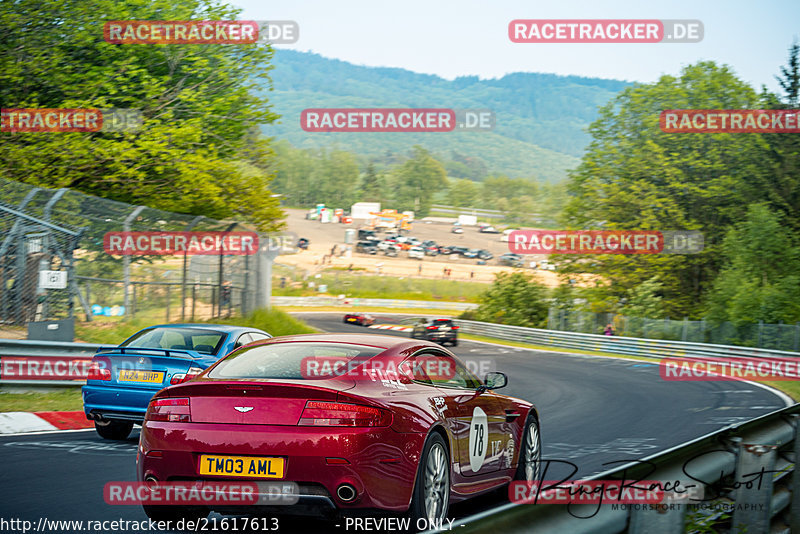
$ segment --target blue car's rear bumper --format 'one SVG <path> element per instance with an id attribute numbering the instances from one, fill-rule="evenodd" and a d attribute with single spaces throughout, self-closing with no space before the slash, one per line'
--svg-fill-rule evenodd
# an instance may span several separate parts
<path id="1" fill-rule="evenodd" d="M 99 418 L 112 420 L 116 419 L 132 421 L 141 423 L 144 419 L 148 404 L 153 395 L 163 387 L 146 388 L 138 387 L 134 388 L 99 386 L 88 384 L 82 387 L 82 391 L 84 406 L 84 411 L 89 419 L 95 419 Z"/>

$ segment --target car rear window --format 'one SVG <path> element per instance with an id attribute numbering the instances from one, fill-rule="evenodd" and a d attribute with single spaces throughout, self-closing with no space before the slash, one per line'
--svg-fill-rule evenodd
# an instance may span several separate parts
<path id="1" fill-rule="evenodd" d="M 127 347 L 184 350 L 193 350 L 200 353 L 209 354 L 215 354 L 225 339 L 226 335 L 219 331 L 191 328 L 151 328 L 138 333 L 123 342 L 120 346 Z"/>
<path id="2" fill-rule="evenodd" d="M 222 360 L 208 375 L 209 378 L 226 379 L 324 379 L 342 375 L 385 350 L 377 347 L 340 343 L 291 342 L 287 343 L 270 343 L 243 349 Z"/>

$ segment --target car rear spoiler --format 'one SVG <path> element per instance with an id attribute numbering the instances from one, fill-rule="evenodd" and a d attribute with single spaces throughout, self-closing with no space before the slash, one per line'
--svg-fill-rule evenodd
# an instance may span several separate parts
<path id="1" fill-rule="evenodd" d="M 130 354 L 138 354 L 152 352 L 163 353 L 166 357 L 170 357 L 195 360 L 202 357 L 198 352 L 181 349 L 169 349 L 155 348 L 133 347 L 101 347 L 97 349 L 96 354 L 107 354 L 111 353 Z"/>

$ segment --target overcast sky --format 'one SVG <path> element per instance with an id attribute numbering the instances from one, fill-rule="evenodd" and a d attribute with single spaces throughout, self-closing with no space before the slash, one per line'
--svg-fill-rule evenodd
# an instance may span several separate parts
<path id="1" fill-rule="evenodd" d="M 363 0 L 228 0 L 244 10 L 240 19 L 259 20 L 295 20 L 301 29 L 298 43 L 278 47 L 312 52 L 361 65 L 398 67 L 421 73 L 434 74 L 449 79 L 464 75 L 477 75 L 483 78 L 496 78 L 512 72 L 537 72 L 651 82 L 663 74 L 678 74 L 682 66 L 702 60 L 710 60 L 731 65 L 739 76 L 758 90 L 763 83 L 773 90 L 779 89 L 774 77 L 785 63 L 792 40 L 800 38 L 800 0 L 686 0 L 664 1 L 617 0 L 611 1 L 583 0 L 406 0 L 400 1 Z M 704 23 L 705 33 L 703 42 L 690 44 L 518 44 L 510 42 L 507 34 L 508 22 L 518 18 L 545 19 L 698 19 Z"/>

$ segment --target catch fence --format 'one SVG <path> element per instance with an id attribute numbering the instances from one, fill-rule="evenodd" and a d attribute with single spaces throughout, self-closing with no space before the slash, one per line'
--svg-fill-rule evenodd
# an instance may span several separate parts
<path id="1" fill-rule="evenodd" d="M 0 178 L 0 324 L 25 325 L 34 322 L 81 318 L 87 320 L 144 315 L 153 321 L 183 319 L 207 319 L 250 311 L 268 304 L 271 260 L 274 256 L 269 236 L 259 234 L 259 249 L 255 255 L 111 255 L 104 249 L 104 238 L 108 232 L 229 232 L 253 230 L 239 222 L 215 220 L 207 217 L 174 213 L 88 195 L 68 189 L 51 190 Z"/>

